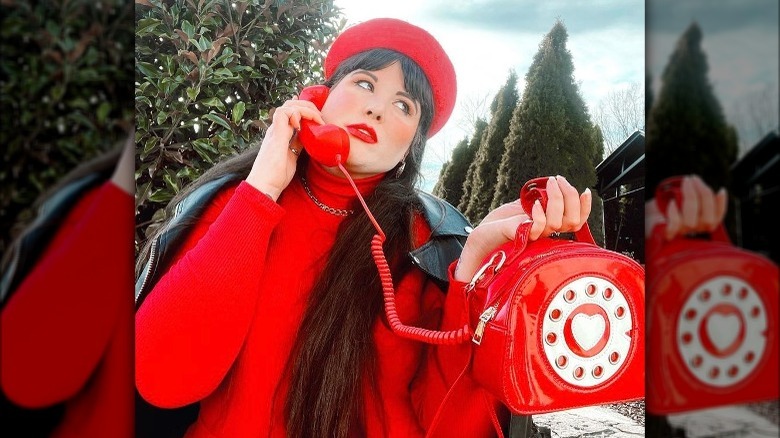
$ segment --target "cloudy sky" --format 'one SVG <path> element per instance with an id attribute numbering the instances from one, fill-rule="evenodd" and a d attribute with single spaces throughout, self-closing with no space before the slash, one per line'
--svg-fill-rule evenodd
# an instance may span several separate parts
<path id="1" fill-rule="evenodd" d="M 511 69 L 518 73 L 520 94 L 525 86 L 524 77 L 541 40 L 560 17 L 569 32 L 568 47 L 573 56 L 576 80 L 580 83 L 580 90 L 588 106 L 593 110 L 608 92 L 637 83 L 644 89 L 645 11 L 644 2 L 640 0 L 596 0 L 588 2 L 573 2 L 565 0 L 396 0 L 392 1 L 348 0 L 335 0 L 336 5 L 342 9 L 349 25 L 377 17 L 392 17 L 406 20 L 427 30 L 437 38 L 452 59 L 458 78 L 458 97 L 453 114 L 445 128 L 428 142 L 422 188 L 430 190 L 436 182 L 442 164 L 447 160 L 456 144 L 473 130 L 471 120 L 477 107 L 487 112 L 490 101 L 505 82 Z"/>
<path id="2" fill-rule="evenodd" d="M 647 2 L 647 58 L 648 68 L 652 75 L 654 90 L 658 90 L 661 75 L 678 38 L 694 20 L 702 30 L 702 46 L 709 64 L 709 78 L 720 101 L 728 121 L 738 129 L 742 154 L 772 129 L 778 127 L 778 77 L 780 70 L 778 62 L 779 45 L 778 40 L 778 0 L 653 0 Z"/>

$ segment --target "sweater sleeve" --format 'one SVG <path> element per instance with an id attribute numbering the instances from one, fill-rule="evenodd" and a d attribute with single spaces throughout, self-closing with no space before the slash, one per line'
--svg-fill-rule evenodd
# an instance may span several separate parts
<path id="1" fill-rule="evenodd" d="M 284 213 L 282 208 L 246 182 L 242 182 L 234 189 L 226 190 L 220 194 L 193 228 L 170 268 L 155 286 L 136 313 L 136 385 L 139 392 L 150 403 L 162 407 L 178 407 L 198 401 L 212 392 L 221 382 L 240 351 L 254 315 L 257 293 L 271 234 Z"/>
<path id="2" fill-rule="evenodd" d="M 132 256 L 133 198 L 110 182 L 106 182 L 82 198 L 71 210 L 34 267 L 20 284 L 4 308 L 1 316 L 2 350 L 2 388 L 8 398 L 21 406 L 35 408 L 47 406 L 69 399 L 82 389 L 102 358 L 118 320 L 121 300 L 127 300 L 127 305 L 132 306 Z M 125 320 L 129 327 L 133 320 Z"/>

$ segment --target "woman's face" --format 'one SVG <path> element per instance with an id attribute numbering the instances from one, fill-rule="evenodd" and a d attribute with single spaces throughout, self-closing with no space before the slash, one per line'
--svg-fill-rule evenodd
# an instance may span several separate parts
<path id="1" fill-rule="evenodd" d="M 334 124 L 345 129 L 350 136 L 350 151 L 345 167 L 354 178 L 368 177 L 389 171 L 399 164 L 405 157 L 419 125 L 420 117 L 420 106 L 405 90 L 402 70 L 399 63 L 395 62 L 378 71 L 357 70 L 348 74 L 332 88 L 322 110 L 323 120 L 329 124 Z M 328 170 L 335 175 L 342 176 L 341 172 L 335 167 Z"/>

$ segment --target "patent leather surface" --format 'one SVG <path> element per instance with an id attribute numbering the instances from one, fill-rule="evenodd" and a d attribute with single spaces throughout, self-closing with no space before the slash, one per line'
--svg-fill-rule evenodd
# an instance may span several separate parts
<path id="1" fill-rule="evenodd" d="M 648 243 L 648 335 L 655 352 L 648 360 L 648 381 L 654 383 L 648 387 L 646 406 L 648 412 L 661 415 L 726 405 L 776 399 L 780 396 L 778 377 L 778 267 L 770 260 L 759 254 L 733 246 L 721 224 L 711 235 L 691 237 L 681 236 L 669 241 L 663 239 L 664 231 L 662 225 L 655 229 Z M 667 202 L 680 198 L 667 192 L 656 198 Z"/>
<path id="2" fill-rule="evenodd" d="M 480 322 L 485 325 L 479 344 L 473 346 L 472 376 L 475 381 L 504 403 L 513 413 L 526 415 L 544 413 L 585 406 L 641 399 L 644 395 L 644 268 L 624 255 L 597 247 L 586 226 L 571 239 L 544 238 L 528 242 L 531 221 L 518 226 L 515 241 L 505 244 L 485 259 L 494 266 L 487 268 L 468 295 L 472 327 L 479 333 Z M 522 190 L 521 202 L 530 197 Z M 490 318 L 490 308 L 496 309 Z"/>

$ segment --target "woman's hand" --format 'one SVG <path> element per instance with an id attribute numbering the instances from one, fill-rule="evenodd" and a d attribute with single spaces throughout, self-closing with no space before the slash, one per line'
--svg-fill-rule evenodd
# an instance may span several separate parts
<path id="1" fill-rule="evenodd" d="M 246 180 L 250 184 L 276 201 L 282 192 L 289 184 L 295 173 L 298 157 L 303 148 L 293 136 L 300 127 L 301 119 L 307 119 L 324 125 L 320 112 L 313 103 L 305 100 L 292 99 L 285 102 L 282 106 L 275 109 L 273 115 L 271 124 L 267 130 L 252 168 Z"/>
<path id="2" fill-rule="evenodd" d="M 645 236 L 649 237 L 656 226 L 663 223 L 667 224 L 664 237 L 668 240 L 682 234 L 709 232 L 713 231 L 724 220 L 727 204 L 727 194 L 723 187 L 716 193 L 697 175 L 684 176 L 680 185 L 681 195 L 681 207 L 672 201 L 666 208 L 666 215 L 661 213 L 654 199 L 647 202 L 645 206 Z"/>
<path id="3" fill-rule="evenodd" d="M 524 211 L 519 200 L 501 206 L 490 212 L 469 235 L 454 275 L 456 281 L 469 282 L 487 255 L 501 245 L 514 239 L 517 228 L 522 222 L 533 221 L 529 239 L 535 240 L 543 236 L 548 236 L 554 232 L 567 232 L 578 231 L 587 220 L 591 210 L 592 196 L 588 188 L 581 195 L 563 176 L 549 177 L 546 188 L 548 198 L 546 211 L 537 200 L 530 213 Z"/>

